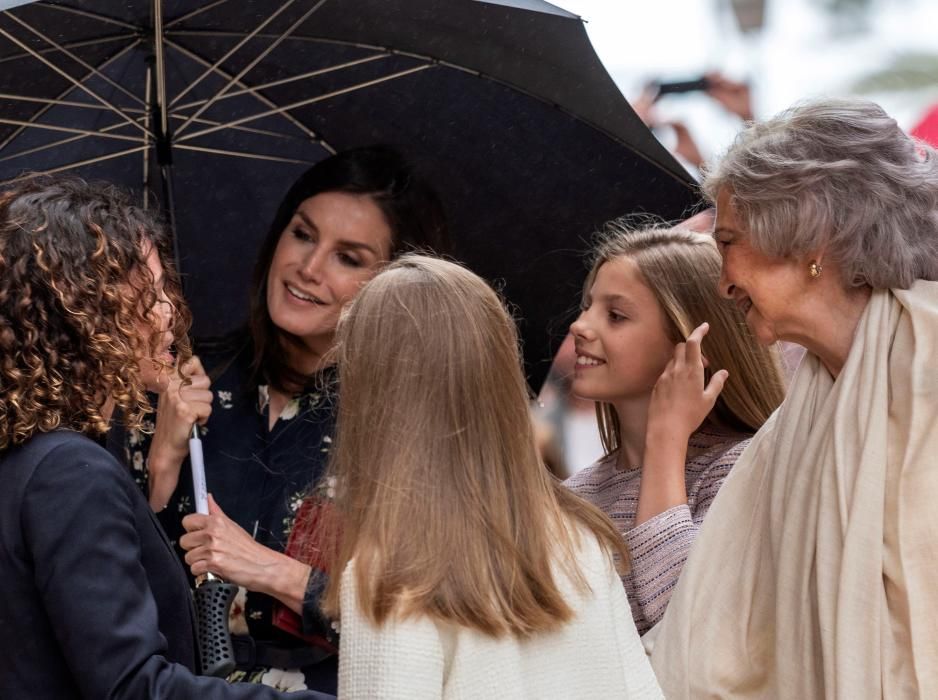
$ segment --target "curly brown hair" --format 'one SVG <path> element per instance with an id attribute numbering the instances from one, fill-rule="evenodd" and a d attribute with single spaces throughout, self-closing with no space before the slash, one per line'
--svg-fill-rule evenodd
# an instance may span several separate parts
<path id="1" fill-rule="evenodd" d="M 156 249 L 165 269 L 164 291 L 176 310 L 171 329 L 180 363 L 192 356 L 186 333 L 192 320 L 180 292 L 179 279 L 170 263 L 168 235 L 155 217 L 133 204 L 129 196 L 110 185 L 90 184 L 77 178 L 28 178 L 0 193 L 0 451 L 23 443 L 35 434 L 64 428 L 96 436 L 108 430 L 107 403 L 122 410 L 128 427 L 139 428 L 145 415 L 151 412 L 138 360 L 155 349 L 161 335 L 150 312 L 159 298 L 153 275 L 145 261 L 152 245 Z M 142 328 L 154 329 L 148 342 L 140 337 Z"/>

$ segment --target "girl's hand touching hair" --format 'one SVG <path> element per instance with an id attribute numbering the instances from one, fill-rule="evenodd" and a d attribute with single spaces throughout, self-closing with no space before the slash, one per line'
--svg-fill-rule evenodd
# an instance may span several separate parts
<path id="1" fill-rule="evenodd" d="M 648 432 L 661 431 L 661 436 L 668 435 L 686 441 L 710 413 L 728 377 L 727 370 L 720 370 L 711 377 L 709 384 L 705 385 L 705 368 L 708 363 L 701 351 L 701 342 L 709 330 L 709 324 L 703 323 L 692 332 L 685 343 L 675 345 L 674 354 L 654 387 L 649 408 Z"/>
<path id="2" fill-rule="evenodd" d="M 147 464 L 149 479 L 149 503 L 154 510 L 159 511 L 168 503 L 177 485 L 181 465 L 188 453 L 188 442 L 192 427 L 195 423 L 204 424 L 211 414 L 213 395 L 210 389 L 210 380 L 197 357 L 193 356 L 186 364 L 172 372 L 164 389 L 160 392 L 156 418 L 156 425 L 149 452 Z M 184 377 L 188 377 L 190 383 L 185 382 Z"/>
<path id="3" fill-rule="evenodd" d="M 689 438 L 710 413 L 728 377 L 727 370 L 717 371 L 706 385 L 704 370 L 708 363 L 701 351 L 701 341 L 710 328 L 705 322 L 695 329 L 685 342 L 675 345 L 674 354 L 654 387 L 649 407 L 639 500 L 635 525 L 639 525 L 673 507 L 687 503 L 685 476 L 685 465 Z"/>

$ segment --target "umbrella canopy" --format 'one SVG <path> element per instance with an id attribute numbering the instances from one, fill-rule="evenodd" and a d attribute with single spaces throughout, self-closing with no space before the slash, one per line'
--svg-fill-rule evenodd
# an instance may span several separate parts
<path id="1" fill-rule="evenodd" d="M 585 271 L 582 258 L 590 233 L 610 217 L 643 211 L 671 219 L 681 217 L 697 202 L 693 182 L 636 117 L 596 57 L 579 18 L 537 0 L 52 0 L 23 4 L 0 13 L 0 183 L 32 171 L 68 171 L 138 189 L 146 199 L 170 209 L 197 335 L 217 335 L 244 321 L 252 260 L 276 207 L 292 181 L 313 162 L 342 149 L 379 142 L 395 145 L 412 159 L 440 192 L 451 223 L 456 256 L 485 277 L 500 284 L 519 316 L 529 381 L 539 388 L 578 294 Z"/>

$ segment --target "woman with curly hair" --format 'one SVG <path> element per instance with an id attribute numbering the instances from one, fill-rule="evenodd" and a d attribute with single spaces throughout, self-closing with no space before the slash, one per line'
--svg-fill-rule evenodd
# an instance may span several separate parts
<path id="1" fill-rule="evenodd" d="M 166 264 L 166 236 L 156 222 L 117 191 L 71 180 L 27 180 L 0 194 L 0 571 L 0 696 L 7 698 L 281 698 L 275 690 L 237 686 L 195 675 L 194 616 L 186 578 L 151 510 L 123 466 L 95 441 L 105 435 L 112 412 L 119 408 L 130 426 L 138 426 L 149 409 L 145 391 L 160 388 L 175 358 L 184 362 L 191 356 L 185 334 L 189 321 L 173 269 Z"/>

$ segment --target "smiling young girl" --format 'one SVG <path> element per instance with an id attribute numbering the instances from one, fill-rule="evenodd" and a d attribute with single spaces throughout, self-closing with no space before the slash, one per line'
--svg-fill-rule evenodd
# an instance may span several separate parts
<path id="1" fill-rule="evenodd" d="M 630 230 L 615 221 L 608 226 L 585 285 L 582 312 L 570 328 L 576 342 L 577 362 L 572 388 L 575 395 L 596 401 L 599 427 L 606 455 L 568 480 L 566 485 L 609 515 L 631 549 L 632 569 L 623 578 L 639 633 L 644 633 L 660 620 L 698 530 L 722 482 L 754 433 L 781 402 L 784 390 L 781 371 L 774 351 L 757 346 L 747 329 L 741 312 L 716 294 L 721 262 L 712 237 L 687 230 L 658 228 Z"/>

